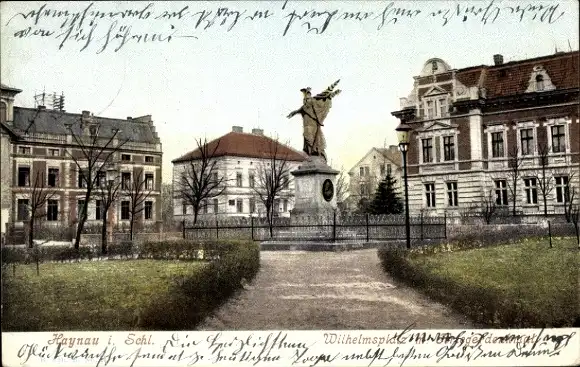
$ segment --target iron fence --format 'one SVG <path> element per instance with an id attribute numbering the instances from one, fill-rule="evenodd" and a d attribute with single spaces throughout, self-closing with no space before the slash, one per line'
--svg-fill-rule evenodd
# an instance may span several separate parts
<path id="1" fill-rule="evenodd" d="M 182 237 L 186 239 L 202 239 L 206 240 L 225 239 L 250 239 L 256 241 L 276 240 L 281 241 L 359 241 L 388 240 L 397 241 L 406 239 L 404 215 L 357 215 L 341 216 L 335 215 L 328 217 L 276 218 L 270 223 L 264 218 L 240 218 L 216 219 L 212 221 L 202 221 L 195 224 L 182 222 Z M 419 215 L 410 218 L 410 236 L 412 240 L 426 240 L 447 238 L 447 221 L 445 216 L 435 217 Z"/>

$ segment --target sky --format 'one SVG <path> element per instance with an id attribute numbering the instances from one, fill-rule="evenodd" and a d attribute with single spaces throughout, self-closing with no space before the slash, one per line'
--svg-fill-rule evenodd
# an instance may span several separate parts
<path id="1" fill-rule="evenodd" d="M 195 148 L 195 138 L 214 139 L 229 132 L 234 125 L 243 127 L 246 133 L 257 127 L 297 149 L 302 149 L 302 123 L 300 117 L 286 118 L 289 112 L 301 106 L 301 88 L 310 86 L 316 94 L 339 78 L 342 93 L 336 97 L 323 129 L 327 142 L 327 156 L 332 166 L 348 170 L 372 148 L 397 144 L 395 130 L 398 120 L 390 114 L 400 108 L 399 98 L 408 96 L 413 87 L 413 80 L 428 59 L 438 56 L 454 68 L 493 63 L 493 54 L 502 54 L 506 62 L 578 49 L 579 1 L 387 1 L 139 2 L 0 2 L 1 83 L 24 90 L 16 98 L 16 106 L 34 107 L 34 94 L 41 92 L 65 94 L 65 111 L 77 113 L 87 109 L 97 116 L 121 118 L 151 114 L 163 146 L 163 182 L 171 182 L 172 160 Z"/>

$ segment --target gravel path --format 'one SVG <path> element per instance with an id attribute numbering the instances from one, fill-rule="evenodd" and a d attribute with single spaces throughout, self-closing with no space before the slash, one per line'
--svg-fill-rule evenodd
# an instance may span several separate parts
<path id="1" fill-rule="evenodd" d="M 402 329 L 414 323 L 414 329 L 445 328 L 468 328 L 472 326 L 467 319 L 454 313 L 442 305 L 434 302 L 410 288 L 401 284 L 395 285 L 395 281 L 382 271 L 376 249 L 344 252 L 318 252 L 278 251 L 261 253 L 261 270 L 252 283 L 200 325 L 199 330 L 266 330 L 291 329 L 296 330 L 319 329 Z"/>

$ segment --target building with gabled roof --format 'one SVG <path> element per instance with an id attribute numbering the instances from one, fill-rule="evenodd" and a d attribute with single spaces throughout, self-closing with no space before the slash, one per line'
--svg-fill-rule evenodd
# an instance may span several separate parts
<path id="1" fill-rule="evenodd" d="M 286 160 L 290 172 L 298 168 L 299 164 L 307 159 L 306 154 L 264 135 L 263 130 L 254 128 L 251 133 L 244 133 L 241 126 L 233 126 L 232 131 L 207 143 L 208 151 L 215 153 L 211 156 L 216 157 L 219 177 L 225 177 L 225 190 L 219 197 L 209 199 L 203 203 L 199 215 L 200 219 L 211 217 L 236 217 L 265 216 L 265 210 L 256 193 L 255 189 L 258 184 L 258 167 L 268 164 L 273 158 Z M 201 153 L 199 148 L 171 161 L 173 165 L 174 219 L 190 221 L 193 217 L 193 207 L 179 196 L 179 187 L 181 178 L 190 163 L 200 160 Z M 275 215 L 288 217 L 294 205 L 294 184 L 292 175 L 288 175 L 287 184 L 274 204 Z"/>
<path id="2" fill-rule="evenodd" d="M 373 147 L 348 171 L 349 179 L 349 183 L 348 210 L 362 209 L 372 201 L 380 182 L 390 173 L 393 178 L 397 180 L 399 188 L 403 187 L 402 178 L 402 155 L 397 146 L 392 145 L 387 148 L 381 148 Z M 403 192 L 399 191 L 400 195 Z"/>
<path id="3" fill-rule="evenodd" d="M 409 96 L 400 100 L 400 110 L 391 113 L 412 128 L 408 153 L 410 211 L 422 211 L 438 215 L 447 212 L 453 215 L 474 206 L 480 206 L 487 197 L 498 206 L 513 212 L 514 204 L 519 214 L 544 213 L 544 205 L 541 184 L 548 181 L 551 185 L 546 201 L 549 213 L 563 213 L 570 190 L 575 189 L 578 197 L 578 174 L 580 162 L 579 95 L 580 64 L 578 50 L 504 63 L 502 55 L 494 55 L 493 64 L 454 69 L 441 59 L 433 58 L 425 63 L 419 75 L 414 77 L 413 89 Z M 548 150 L 546 173 L 539 172 L 541 153 Z M 515 162 L 520 162 L 522 168 L 514 182 L 510 167 Z"/>
<path id="4" fill-rule="evenodd" d="M 157 225 L 161 220 L 161 189 L 162 151 L 161 142 L 150 115 L 134 118 L 119 119 L 95 116 L 88 111 L 76 113 L 50 109 L 45 106 L 31 108 L 14 106 L 14 97 L 20 90 L 1 84 L 0 121 L 2 136 L 1 158 L 2 166 L 2 215 L 0 219 L 4 233 L 7 226 L 20 234 L 29 215 L 28 207 L 36 177 L 40 177 L 47 190 L 55 193 L 48 202 L 38 223 L 48 226 L 73 227 L 77 220 L 80 205 L 85 205 L 84 200 L 86 189 L 73 156 L 82 164 L 82 156 L 79 145 L 74 141 L 73 136 L 85 136 L 96 133 L 99 139 L 107 140 L 113 136 L 113 130 L 118 130 L 115 140 L 126 142 L 113 158 L 115 167 L 127 183 L 139 176 L 146 180 L 146 190 L 151 192 L 136 220 L 137 228 Z M 128 225 L 129 217 L 128 213 L 129 201 L 126 190 L 121 190 L 120 196 L 111 209 L 109 217 L 113 224 L 123 226 Z M 102 215 L 99 202 L 95 199 L 86 204 L 88 209 L 87 226 L 100 224 Z"/>

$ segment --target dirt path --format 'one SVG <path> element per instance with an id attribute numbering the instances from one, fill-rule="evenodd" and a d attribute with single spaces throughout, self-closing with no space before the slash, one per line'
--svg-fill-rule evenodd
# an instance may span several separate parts
<path id="1" fill-rule="evenodd" d="M 415 329 L 442 328 L 462 328 L 472 326 L 467 320 L 406 286 L 396 285 L 393 279 L 382 271 L 376 250 L 361 250 L 338 253 L 332 252 L 290 252 L 286 251 L 262 252 L 260 272 L 252 284 L 222 307 L 214 316 L 209 318 L 200 326 L 198 330 L 245 330 L 290 329 L 298 330 L 315 329 L 402 329 L 415 322 Z"/>

